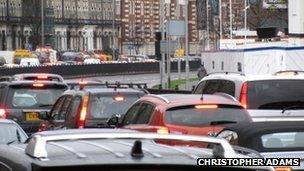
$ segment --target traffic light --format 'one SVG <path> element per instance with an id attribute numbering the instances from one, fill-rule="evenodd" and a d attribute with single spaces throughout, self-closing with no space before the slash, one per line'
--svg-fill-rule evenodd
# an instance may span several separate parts
<path id="1" fill-rule="evenodd" d="M 160 43 L 161 39 L 161 36 L 162 38 L 161 32 L 155 32 L 155 59 L 157 60 L 161 60 Z"/>

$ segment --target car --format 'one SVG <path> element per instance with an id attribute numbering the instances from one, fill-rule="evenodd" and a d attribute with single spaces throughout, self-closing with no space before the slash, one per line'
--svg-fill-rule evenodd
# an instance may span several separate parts
<path id="1" fill-rule="evenodd" d="M 76 129 L 74 130 L 62 130 L 41 132 L 33 135 L 25 144 L 15 145 L 11 148 L 0 146 L 0 167 L 1 171 L 61 171 L 65 170 L 82 171 L 98 171 L 103 170 L 118 171 L 123 170 L 130 171 L 134 170 L 139 171 L 163 171 L 170 170 L 179 171 L 188 170 L 199 171 L 203 168 L 207 170 L 222 171 L 226 170 L 235 171 L 255 171 L 259 170 L 268 171 L 275 171 L 273 167 L 259 166 L 260 167 L 240 166 L 223 166 L 219 167 L 211 166 L 197 166 L 197 158 L 207 158 L 211 159 L 218 158 L 250 158 L 250 157 L 237 152 L 224 140 L 211 137 L 176 135 L 165 135 L 146 133 L 139 133 L 131 131 L 110 129 Z M 159 139 L 185 141 L 193 141 L 217 144 L 218 148 L 210 149 L 194 147 L 185 147 L 175 146 L 175 147 L 154 143 Z M 220 148 L 222 150 L 215 150 Z"/>
<path id="2" fill-rule="evenodd" d="M 251 122 L 251 119 L 248 113 L 241 105 L 238 101 L 231 96 L 221 93 L 214 95 L 204 95 L 182 94 L 153 95 L 149 94 L 139 99 L 125 114 L 121 122 L 119 122 L 119 116 L 113 116 L 108 122 L 108 124 L 120 128 L 149 132 L 182 134 L 199 135 L 214 135 L 226 126 L 226 124 L 232 124 L 240 122 Z"/>
<path id="3" fill-rule="evenodd" d="M 254 122 L 247 124 L 240 123 L 240 124 L 231 125 L 223 129 L 216 137 L 226 139 L 231 145 L 243 147 L 247 148 L 252 149 L 260 153 L 263 157 L 270 158 L 304 158 L 304 126 L 302 121 L 275 121 L 271 122 L 269 121 L 267 122 Z M 301 159 L 301 166 L 291 168 L 294 170 L 304 170 L 304 161 Z"/>
<path id="4" fill-rule="evenodd" d="M 41 123 L 39 131 L 67 128 L 67 129 L 76 128 L 85 128 L 108 127 L 106 121 L 114 114 L 120 115 L 124 114 L 127 110 L 134 102 L 147 93 L 145 90 L 131 87 L 136 85 L 140 86 L 140 84 L 130 84 L 126 87 L 119 83 L 104 83 L 106 87 L 100 86 L 87 87 L 83 85 L 78 89 L 69 90 L 64 93 L 56 102 L 53 107 L 51 111 L 43 117 L 44 121 Z"/>
<path id="5" fill-rule="evenodd" d="M 40 64 L 40 62 L 38 58 L 22 58 L 20 61 L 20 66 L 39 66 Z"/>
<path id="6" fill-rule="evenodd" d="M 37 73 L 29 73 L 25 74 L 18 74 L 11 76 L 0 77 L 0 113 L 2 113 L 4 118 L 13 120 L 19 124 L 26 132 L 30 134 L 38 131 L 41 120 L 39 120 L 39 114 L 41 114 L 49 111 L 59 96 L 67 89 L 67 85 L 63 82 L 63 78 L 60 76 L 55 74 Z"/>
<path id="7" fill-rule="evenodd" d="M 96 58 L 85 58 L 83 64 L 100 64 L 100 59 Z"/>
<path id="8" fill-rule="evenodd" d="M 105 88 L 107 87 L 105 83 L 103 83 L 99 80 L 89 80 L 82 79 L 78 80 L 65 80 L 65 83 L 68 85 L 69 89 L 80 89 L 83 85 L 83 88 L 93 87 L 97 87 L 101 88 L 101 87 Z"/>
<path id="9" fill-rule="evenodd" d="M 285 72 L 281 71 L 273 75 L 247 75 L 240 73 L 232 73 L 228 72 L 222 73 L 212 73 L 202 79 L 197 85 L 193 92 L 195 94 L 212 94 L 216 92 L 222 92 L 233 96 L 240 101 L 243 106 L 247 109 L 254 122 L 265 121 L 282 121 L 280 120 L 304 121 L 304 74 L 291 74 L 291 70 Z"/>
<path id="10" fill-rule="evenodd" d="M 24 143 L 28 138 L 27 134 L 24 131 L 17 123 L 11 120 L 4 119 L 0 119 L 0 145 L 4 145 L 3 144 L 7 145 L 20 143 Z"/>

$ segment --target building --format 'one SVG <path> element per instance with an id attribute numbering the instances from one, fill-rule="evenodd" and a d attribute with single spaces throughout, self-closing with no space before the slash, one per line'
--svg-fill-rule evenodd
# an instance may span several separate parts
<path id="1" fill-rule="evenodd" d="M 160 9 L 161 1 L 159 0 L 122 0 L 122 16 L 122 52 L 125 54 L 138 54 L 155 55 L 155 32 L 160 31 L 161 23 L 161 13 Z M 195 0 L 189 0 L 189 35 L 190 53 L 196 54 L 197 44 L 198 39 L 197 35 L 196 18 L 196 5 Z M 184 20 L 184 6 L 177 3 L 177 0 L 171 0 L 171 4 L 165 4 L 166 20 L 171 19 L 177 19 Z M 181 43 L 182 49 L 185 43 Z M 181 38 L 181 42 L 183 42 L 184 38 Z"/>
<path id="2" fill-rule="evenodd" d="M 0 0 L 0 50 L 12 50 L 21 48 L 34 49 L 42 43 L 42 31 L 41 27 L 42 23 L 41 16 L 41 2 L 44 2 L 44 36 L 45 44 L 51 44 L 56 49 L 63 51 L 73 50 L 78 51 L 104 50 L 113 48 L 113 39 L 115 43 L 115 49 L 120 48 L 120 33 L 120 0 L 115 0 L 115 7 L 113 10 L 113 0 L 47 0 L 43 1 L 39 0 Z M 115 21 L 113 25 L 113 12 L 115 8 Z"/>
<path id="3" fill-rule="evenodd" d="M 198 21 L 198 25 L 201 26 L 199 31 L 200 35 L 200 42 L 204 48 L 202 50 L 215 50 L 219 48 L 220 32 L 220 14 L 219 10 L 221 9 L 222 19 L 222 39 L 239 39 L 245 37 L 235 33 L 243 32 L 244 36 L 245 24 L 245 0 L 221 0 L 221 4 L 214 4 L 219 2 L 219 0 L 210 0 L 208 1 L 196 1 L 201 3 L 198 12 L 198 16 L 203 15 L 208 16 L 209 20 L 207 22 L 207 17 L 199 17 L 201 20 Z M 266 0 L 262 0 L 260 1 L 247 1 L 249 7 L 247 10 L 247 29 L 254 31 L 258 28 L 263 28 L 274 27 L 283 32 L 287 28 L 288 24 L 288 14 L 286 5 L 287 1 L 278 1 L 279 5 L 274 5 L 274 2 L 269 2 Z M 200 13 L 200 11 L 208 11 L 208 13 Z M 209 27 L 209 34 L 207 31 L 207 24 Z M 203 2 L 209 2 L 209 4 L 203 4 Z M 252 34 L 248 30 L 246 33 Z M 213 12 L 216 10 L 213 8 L 216 8 L 217 12 Z M 208 10 L 204 10 L 208 7 Z M 221 8 L 218 6 L 221 5 Z M 232 7 L 230 10 L 230 6 Z M 232 28 L 232 35 L 231 33 Z"/>

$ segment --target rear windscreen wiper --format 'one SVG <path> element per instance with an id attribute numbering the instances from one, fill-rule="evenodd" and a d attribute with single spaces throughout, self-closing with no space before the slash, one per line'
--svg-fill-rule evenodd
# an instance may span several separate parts
<path id="1" fill-rule="evenodd" d="M 54 105 L 52 104 L 43 104 L 39 105 L 39 107 L 52 107 Z"/>
<path id="2" fill-rule="evenodd" d="M 282 114 L 284 114 L 286 110 L 297 109 L 304 109 L 304 106 L 302 105 L 296 105 L 292 106 L 286 107 L 282 109 Z"/>
<path id="3" fill-rule="evenodd" d="M 228 124 L 234 124 L 238 122 L 234 121 L 222 120 L 224 121 L 214 121 L 210 122 L 210 125 L 215 125 Z"/>

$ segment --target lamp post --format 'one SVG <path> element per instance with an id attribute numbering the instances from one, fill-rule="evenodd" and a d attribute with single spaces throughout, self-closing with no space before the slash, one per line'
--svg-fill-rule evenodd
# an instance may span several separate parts
<path id="1" fill-rule="evenodd" d="M 43 48 L 44 46 L 44 0 L 41 0 L 41 42 Z"/>
<path id="2" fill-rule="evenodd" d="M 246 4 L 248 4 L 247 1 L 248 0 L 244 0 L 244 7 L 245 5 L 244 10 L 245 15 L 244 20 L 245 20 L 244 23 L 244 28 L 245 32 L 244 30 L 245 35 L 244 38 L 245 38 L 245 42 L 244 42 L 246 46 L 247 44 L 247 11 L 250 7 L 251 6 Z"/>
<path id="3" fill-rule="evenodd" d="M 115 12 L 116 9 L 115 4 L 116 6 L 115 1 L 117 0 L 113 0 L 113 5 L 112 3 L 113 7 L 112 9 L 113 9 L 112 24 L 112 35 L 113 41 L 112 42 L 113 46 L 112 44 L 113 52 L 112 51 L 113 54 L 113 60 L 115 60 L 115 17 L 116 13 Z"/>
<path id="4" fill-rule="evenodd" d="M 185 67 L 186 75 L 186 89 L 189 89 L 189 43 L 188 45 L 189 41 L 188 26 L 188 8 L 189 0 L 185 0 L 185 57 L 186 63 Z"/>

